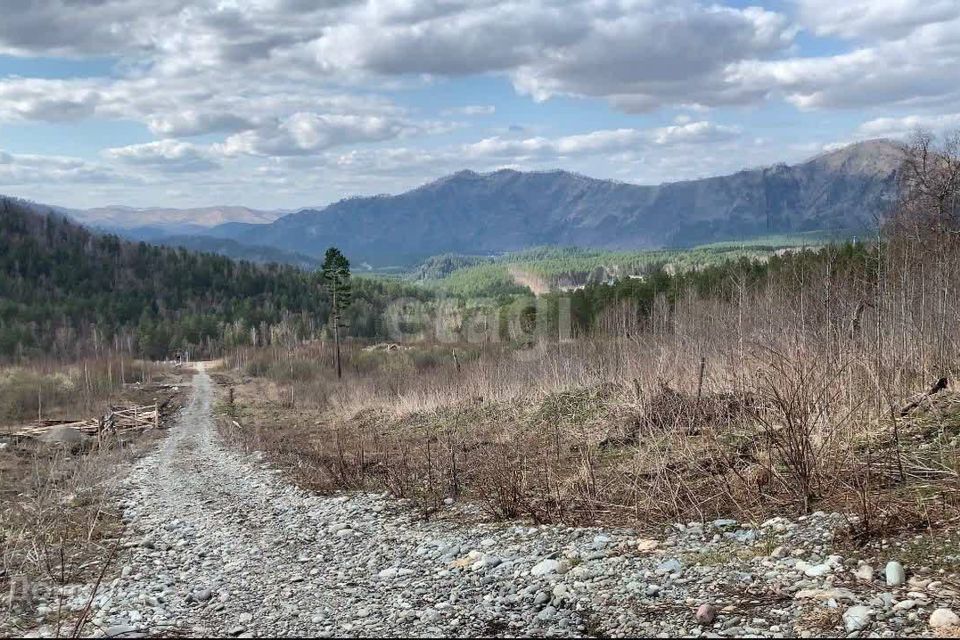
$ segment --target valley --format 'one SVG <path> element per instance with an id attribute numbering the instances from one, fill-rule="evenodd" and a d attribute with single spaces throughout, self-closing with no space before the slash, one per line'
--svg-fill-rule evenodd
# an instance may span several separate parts
<path id="1" fill-rule="evenodd" d="M 663 0 L 1 0 L 0 5 L 0 638 L 960 638 L 960 3 L 956 0 Z"/>
<path id="2" fill-rule="evenodd" d="M 927 192 L 907 185 L 873 239 L 820 230 L 667 249 L 620 249 L 550 246 L 436 255 L 398 274 L 350 274 L 350 260 L 331 247 L 317 270 L 139 243 L 91 231 L 38 205 L 2 200 L 0 435 L 5 486 L 3 580 L 13 595 L 0 629 L 6 635 L 453 636 L 496 635 L 622 637 L 639 635 L 818 636 L 940 634 L 960 626 L 960 545 L 955 524 L 960 508 L 960 404 L 954 383 L 960 245 L 946 218 L 932 218 Z M 105 417 L 144 393 L 153 394 L 158 420 L 126 432 L 103 431 Z M 98 437 L 47 439 L 30 426 L 61 417 L 82 420 Z M 184 407 L 160 418 L 158 389 Z"/>

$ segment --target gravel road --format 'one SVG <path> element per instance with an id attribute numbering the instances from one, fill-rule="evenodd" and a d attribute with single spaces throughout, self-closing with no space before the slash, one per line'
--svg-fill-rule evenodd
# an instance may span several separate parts
<path id="1" fill-rule="evenodd" d="M 795 521 L 778 518 L 752 527 L 730 520 L 672 525 L 656 539 L 639 538 L 635 532 L 496 524 L 465 525 L 450 517 L 424 521 L 398 501 L 370 494 L 330 497 L 314 496 L 291 485 L 257 457 L 227 449 L 218 439 L 212 418 L 212 382 L 202 367 L 194 379 L 191 400 L 161 446 L 138 463 L 124 483 L 122 505 L 130 536 L 120 561 L 123 573 L 97 594 L 93 614 L 97 635 L 174 634 L 253 637 L 284 635 L 334 636 L 650 635 L 761 636 L 785 637 L 811 634 L 801 623 L 812 609 L 823 628 L 812 633 L 897 635 L 928 633 L 927 618 L 935 608 L 955 602 L 957 594 L 939 582 L 912 577 L 910 583 L 887 586 L 882 567 L 871 577 L 857 560 L 830 555 L 832 533 L 845 522 L 839 515 L 818 514 Z"/>

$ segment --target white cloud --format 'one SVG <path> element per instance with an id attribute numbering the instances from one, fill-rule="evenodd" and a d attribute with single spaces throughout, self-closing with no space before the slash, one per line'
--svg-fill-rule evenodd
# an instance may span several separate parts
<path id="1" fill-rule="evenodd" d="M 395 119 L 378 116 L 332 115 L 298 112 L 283 120 L 230 136 L 218 148 L 224 155 L 231 156 L 243 154 L 273 156 L 283 156 L 313 154 L 336 146 L 368 142 L 374 142 L 392 139 L 412 130 L 412 126 Z"/>
<path id="2" fill-rule="evenodd" d="M 77 122 L 92 119 L 142 123 L 158 140 L 108 149 L 95 161 L 55 156 L 4 156 L 3 180 L 55 177 L 62 184 L 111 178 L 131 185 L 138 178 L 177 192 L 231 195 L 239 184 L 269 185 L 279 190 L 356 188 L 365 193 L 379 184 L 404 186 L 467 165 L 476 168 L 565 166 L 604 176 L 612 165 L 624 179 L 660 180 L 733 170 L 755 159 L 782 160 L 775 140 L 745 148 L 758 132 L 724 123 L 743 111 L 719 108 L 785 101 L 803 111 L 849 109 L 868 114 L 858 131 L 833 129 L 832 138 L 889 136 L 919 124 L 936 128 L 953 123 L 960 108 L 960 5 L 954 0 L 799 0 L 767 4 L 775 9 L 723 5 L 711 0 L 329 0 L 6 0 L 0 20 L 0 55 L 83 58 L 92 55 L 115 63 L 110 75 L 64 79 L 0 77 L 0 123 Z M 422 101 L 403 102 L 403 89 L 412 85 L 424 89 L 472 74 L 486 74 L 539 102 L 570 96 L 577 105 L 599 99 L 630 114 L 675 107 L 685 112 L 666 127 L 651 128 L 640 118 L 611 125 L 587 118 L 579 135 L 557 135 L 546 118 L 519 112 L 524 128 L 509 132 L 513 104 L 502 108 L 495 95 L 471 92 L 466 105 L 444 109 L 451 101 L 438 101 L 443 123 L 423 120 Z M 459 144 L 424 138 L 460 127 Z M 809 42 L 829 36 L 829 54 L 810 54 Z"/>
<path id="3" fill-rule="evenodd" d="M 453 116 L 457 115 L 468 116 L 489 116 L 496 113 L 496 107 L 493 105 L 469 105 L 445 110 L 441 113 L 446 116 Z"/>
<path id="4" fill-rule="evenodd" d="M 913 115 L 901 117 L 883 117 L 870 120 L 862 124 L 858 129 L 858 136 L 868 138 L 903 138 L 919 128 L 939 133 L 960 128 L 960 113 L 952 113 L 950 114 L 924 115 Z"/>
<path id="5" fill-rule="evenodd" d="M 463 151 L 467 157 L 491 157 L 521 160 L 535 156 L 548 157 L 593 155 L 635 150 L 645 147 L 687 144 L 707 144 L 731 139 L 740 135 L 737 128 L 704 121 L 699 121 L 646 130 L 630 128 L 611 130 L 600 130 L 587 133 L 554 138 L 536 137 L 519 139 L 492 137 L 464 146 Z"/>
<path id="6" fill-rule="evenodd" d="M 953 0 L 796 0 L 801 24 L 820 35 L 835 35 L 849 38 L 864 37 L 870 39 L 887 39 L 904 37 L 914 30 L 925 25 L 952 20 L 960 17 L 960 4 Z"/>
<path id="7" fill-rule="evenodd" d="M 960 16 L 950 20 L 928 22 L 904 29 L 901 37 L 895 30 L 888 39 L 877 37 L 876 41 L 838 54 L 813 57 L 797 56 L 780 60 L 757 59 L 738 62 L 727 67 L 725 73 L 728 84 L 771 94 L 781 94 L 800 109 L 857 108 L 885 106 L 941 108 L 960 105 L 960 42 L 955 34 L 960 33 Z"/>
<path id="8" fill-rule="evenodd" d="M 625 111 L 648 111 L 662 106 L 691 104 L 710 105 L 743 104 L 762 97 L 762 92 L 726 82 L 723 73 L 726 66 L 740 61 L 764 57 L 785 49 L 792 41 L 793 32 L 783 15 L 756 8 L 740 10 L 681 2 L 661 5 L 646 4 L 643 11 L 625 11 L 611 15 L 601 14 L 590 19 L 591 29 L 585 37 L 570 46 L 542 52 L 513 71 L 514 83 L 518 90 L 542 101 L 558 94 L 604 97 Z"/>
<path id="9" fill-rule="evenodd" d="M 26 78 L 14 78 L 0 81 L 0 121 L 33 120 L 53 122 L 78 120 L 92 117 L 109 108 L 105 101 L 106 82 L 94 80 L 57 80 Z"/>
<path id="10" fill-rule="evenodd" d="M 739 127 L 720 125 L 706 121 L 699 121 L 693 122 L 685 121 L 675 125 L 664 127 L 654 130 L 653 139 L 657 144 L 664 145 L 709 143 L 733 139 L 738 137 L 741 132 Z"/>
<path id="11" fill-rule="evenodd" d="M 425 0 L 312 3 L 287 0 L 264 0 L 252 3 L 110 0 L 82 4 L 68 0 L 41 0 L 20 6 L 14 19 L 0 26 L 0 51 L 26 55 L 97 54 L 119 55 L 127 64 L 127 72 L 115 80 L 43 82 L 35 85 L 18 108 L 4 107 L 5 114 L 27 119 L 81 118 L 120 111 L 146 122 L 157 135 L 190 135 L 212 131 L 238 131 L 267 114 L 241 105 L 252 86 L 254 99 L 292 92 L 316 95 L 324 85 L 370 83 L 376 78 L 502 73 L 509 76 L 518 90 L 542 100 L 560 94 L 603 97 L 626 110 L 645 110 L 668 104 L 729 104 L 751 100 L 756 94 L 725 85 L 722 72 L 725 65 L 778 52 L 790 44 L 793 34 L 784 15 L 756 8 L 732 9 L 685 0 L 663 3 L 652 0 L 493 0 L 434 2 Z M 323 109 L 303 103 L 288 106 L 281 115 Z M 487 107 L 467 107 L 462 115 L 485 115 Z M 23 85 L 6 87 L 8 91 L 32 89 Z"/>
<path id="12" fill-rule="evenodd" d="M 0 185 L 42 185 L 61 182 L 72 183 L 106 183 L 116 180 L 121 177 L 111 168 L 86 161 L 81 159 L 63 156 L 50 156 L 27 154 L 13 154 L 0 150 Z"/>
<path id="13" fill-rule="evenodd" d="M 158 169 L 162 171 L 177 172 L 192 172 L 207 171 L 220 168 L 220 164 L 214 160 L 206 149 L 190 143 L 169 139 L 153 142 L 108 149 L 103 153 L 106 157 L 129 164 Z"/>

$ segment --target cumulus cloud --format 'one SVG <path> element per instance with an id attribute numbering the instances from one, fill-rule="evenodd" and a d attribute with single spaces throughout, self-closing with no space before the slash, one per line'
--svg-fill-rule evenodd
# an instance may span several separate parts
<path id="1" fill-rule="evenodd" d="M 71 183 L 106 183 L 116 180 L 121 177 L 110 168 L 73 157 L 25 154 L 13 154 L 0 150 L 0 185 L 39 185 L 62 182 Z"/>
<path id="2" fill-rule="evenodd" d="M 819 35 L 834 35 L 848 38 L 865 37 L 871 39 L 881 39 L 902 38 L 921 26 L 957 19 L 960 15 L 960 5 L 954 0 L 845 0 L 841 2 L 834 0 L 797 0 L 800 22 Z"/>
<path id="3" fill-rule="evenodd" d="M 781 95 L 801 109 L 854 108 L 884 106 L 941 108 L 947 105 L 960 105 L 960 86 L 957 82 L 960 65 L 960 49 L 956 35 L 960 30 L 960 5 L 953 4 L 956 10 L 952 12 L 942 10 L 934 15 L 925 14 L 918 3 L 905 0 L 899 5 L 917 5 L 917 21 L 893 21 L 899 28 L 873 31 L 868 26 L 850 27 L 850 35 L 862 28 L 869 42 L 838 54 L 819 56 L 794 56 L 778 60 L 764 59 L 744 60 L 728 66 L 724 73 L 728 84 Z M 864 10 L 863 17 L 867 26 L 884 15 Z M 846 3 L 835 3 L 839 12 L 845 14 Z M 832 24 L 829 11 L 825 11 L 824 25 Z"/>
<path id="4" fill-rule="evenodd" d="M 960 128 L 960 113 L 951 113 L 949 114 L 925 115 L 913 115 L 901 117 L 883 117 L 870 120 L 862 124 L 858 129 L 859 137 L 872 138 L 903 138 L 919 128 L 939 133 Z"/>
<path id="5" fill-rule="evenodd" d="M 792 31 L 784 15 L 756 8 L 734 9 L 686 0 L 663 3 L 650 0 L 624 0 L 601 3 L 590 0 L 494 0 L 435 2 L 425 0 L 311 3 L 276 0 L 241 4 L 214 2 L 103 0 L 91 4 L 60 0 L 26 1 L 0 29 L 0 51 L 24 55 L 109 54 L 129 62 L 131 71 L 124 77 L 93 87 L 88 83 L 46 83 L 41 89 L 45 100 L 35 97 L 16 113 L 22 118 L 50 119 L 52 112 L 63 118 L 90 117 L 134 91 L 138 102 L 156 101 L 157 113 L 136 113 L 159 135 L 189 135 L 194 132 L 238 130 L 250 119 L 236 109 L 219 118 L 201 106 L 254 81 L 262 83 L 264 96 L 282 86 L 316 87 L 326 82 L 351 83 L 377 77 L 498 73 L 509 76 L 518 90 L 542 100 L 558 94 L 603 97 L 628 110 L 646 110 L 660 105 L 687 103 L 724 104 L 748 101 L 756 93 L 725 85 L 721 72 L 725 65 L 781 51 L 791 43 Z M 171 92 L 180 98 L 178 111 L 162 99 Z M 195 91 L 187 91 L 175 80 L 187 78 Z M 300 110 L 320 111 L 304 105 Z"/>
<path id="6" fill-rule="evenodd" d="M 682 3 L 646 7 L 643 11 L 593 18 L 591 31 L 581 40 L 563 49 L 548 50 L 516 69 L 512 75 L 518 90 L 542 101 L 558 94 L 604 97 L 625 111 L 645 111 L 668 105 L 699 104 L 715 106 L 750 102 L 763 95 L 763 91 L 726 82 L 723 72 L 727 65 L 748 59 L 761 58 L 786 48 L 792 40 L 793 33 L 783 15 L 756 8 L 739 10 Z"/>
<path id="7" fill-rule="evenodd" d="M 738 137 L 741 132 L 739 127 L 717 124 L 706 121 L 691 122 L 682 118 L 678 124 L 657 129 L 652 132 L 653 140 L 659 145 L 692 144 L 709 143 L 730 140 Z"/>
<path id="8" fill-rule="evenodd" d="M 628 128 L 612 130 L 600 130 L 587 133 L 554 138 L 536 137 L 517 139 L 498 137 L 489 138 L 464 146 L 463 151 L 467 157 L 493 157 L 520 160 L 536 156 L 558 157 L 613 153 L 638 149 L 655 145 L 662 146 L 685 144 L 705 144 L 732 139 L 739 135 L 739 128 L 702 121 L 698 121 L 647 130 Z"/>
<path id="9" fill-rule="evenodd" d="M 441 16 L 427 14 L 399 22 L 390 12 L 360 11 L 352 22 L 335 26 L 305 49 L 312 63 L 325 72 L 361 71 L 385 75 L 406 74 L 462 75 L 473 73 L 498 72 L 507 74 L 518 90 L 542 101 L 556 95 L 577 95 L 607 98 L 626 110 L 648 110 L 662 105 L 686 103 L 725 104 L 748 101 L 752 96 L 724 84 L 721 71 L 727 64 L 784 50 L 792 41 L 793 31 L 784 15 L 758 8 L 736 9 L 679 0 L 671 3 L 644 1 L 599 3 L 587 1 L 479 2 Z"/>
<path id="10" fill-rule="evenodd" d="M 27 78 L 15 78 L 0 81 L 0 121 L 31 120 L 54 122 L 77 120 L 93 117 L 109 108 L 105 102 L 106 82 L 93 80 L 58 80 Z"/>
<path id="11" fill-rule="evenodd" d="M 248 3 L 172 0 L 99 0 L 93 3 L 70 0 L 17 0 L 0 25 L 0 51 L 22 55 L 112 55 L 124 60 L 130 72 L 114 80 L 28 84 L 0 88 L 14 94 L 0 116 L 50 120 L 121 114 L 142 120 L 159 136 L 181 136 L 215 132 L 234 133 L 258 129 L 270 106 L 266 96 L 305 92 L 321 98 L 321 86 L 372 84 L 374 78 L 495 73 L 508 77 L 518 91 L 541 101 L 560 95 L 599 97 L 629 113 L 673 105 L 710 106 L 756 103 L 781 94 L 800 108 L 847 107 L 918 100 L 953 102 L 957 92 L 941 80 L 959 63 L 955 35 L 960 27 L 960 5 L 951 0 L 794 0 L 791 13 L 686 0 L 663 2 L 651 0 L 448 0 L 378 0 L 313 3 L 296 0 L 265 0 Z M 863 40 L 851 50 L 831 56 L 787 56 L 799 26 L 817 34 Z M 324 113 L 310 104 L 279 104 L 272 117 L 287 117 L 299 111 Z M 260 110 L 240 104 L 249 96 Z"/>
<path id="12" fill-rule="evenodd" d="M 299 112 L 273 124 L 230 136 L 222 145 L 217 145 L 218 150 L 228 156 L 247 154 L 251 155 L 284 156 L 312 154 L 341 145 L 388 140 L 399 136 L 411 130 L 409 126 L 398 120 L 377 116 L 333 115 Z"/>
<path id="13" fill-rule="evenodd" d="M 154 142 L 107 149 L 104 153 L 106 157 L 132 165 L 147 167 L 170 172 L 194 172 L 207 171 L 220 168 L 220 164 L 211 158 L 210 153 L 205 148 L 186 142 L 168 139 Z"/>

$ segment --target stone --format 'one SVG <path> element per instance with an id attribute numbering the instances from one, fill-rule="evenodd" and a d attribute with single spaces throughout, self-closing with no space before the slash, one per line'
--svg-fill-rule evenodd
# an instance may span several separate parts
<path id="1" fill-rule="evenodd" d="M 708 603 L 704 603 L 696 610 L 695 617 L 699 625 L 708 625 L 713 623 L 716 617 L 717 611 L 715 607 Z"/>
<path id="2" fill-rule="evenodd" d="M 600 534 L 594 537 L 592 544 L 593 549 L 598 550 L 604 549 L 610 543 L 611 539 L 609 536 Z"/>
<path id="3" fill-rule="evenodd" d="M 832 567 L 826 563 L 809 566 L 804 569 L 804 576 L 815 578 L 824 576 L 832 571 Z"/>
<path id="4" fill-rule="evenodd" d="M 869 623 L 873 613 L 869 607 L 862 605 L 856 605 L 847 609 L 842 616 L 845 628 L 848 633 L 863 629 Z"/>
<path id="5" fill-rule="evenodd" d="M 874 570 L 872 566 L 862 561 L 858 566 L 855 572 L 855 575 L 858 580 L 865 582 L 869 582 L 873 580 L 874 574 Z"/>
<path id="6" fill-rule="evenodd" d="M 931 613 L 929 620 L 929 626 L 934 629 L 939 630 L 951 628 L 960 627 L 960 617 L 948 608 L 938 608 Z"/>
<path id="7" fill-rule="evenodd" d="M 797 591 L 794 596 L 795 599 L 810 599 L 824 601 L 834 600 L 837 601 L 852 601 L 856 600 L 856 596 L 852 591 L 842 588 L 833 588 L 829 589 L 808 589 Z"/>
<path id="8" fill-rule="evenodd" d="M 637 542 L 637 550 L 642 553 L 646 553 L 651 552 L 657 549 L 660 544 L 658 540 L 650 539 L 642 539 Z"/>
<path id="9" fill-rule="evenodd" d="M 536 576 L 543 576 L 555 573 L 557 573 L 561 565 L 559 561 L 552 559 L 545 559 L 533 566 L 530 571 L 531 575 Z"/>
<path id="10" fill-rule="evenodd" d="M 908 599 L 899 602 L 892 606 L 894 611 L 906 611 L 912 609 L 917 605 L 917 600 Z"/>
<path id="11" fill-rule="evenodd" d="M 192 600 L 198 602 L 205 602 L 209 601 L 212 597 L 212 591 L 208 588 L 204 588 L 193 592 L 191 595 Z"/>
<path id="12" fill-rule="evenodd" d="M 903 566 L 898 561 L 889 561 L 885 568 L 885 575 L 887 586 L 902 586 L 906 581 L 905 572 Z"/>
<path id="13" fill-rule="evenodd" d="M 661 563 L 657 566 L 656 573 L 661 574 L 659 575 L 674 573 L 680 573 L 682 570 L 682 564 L 677 558 L 671 558 Z"/>

